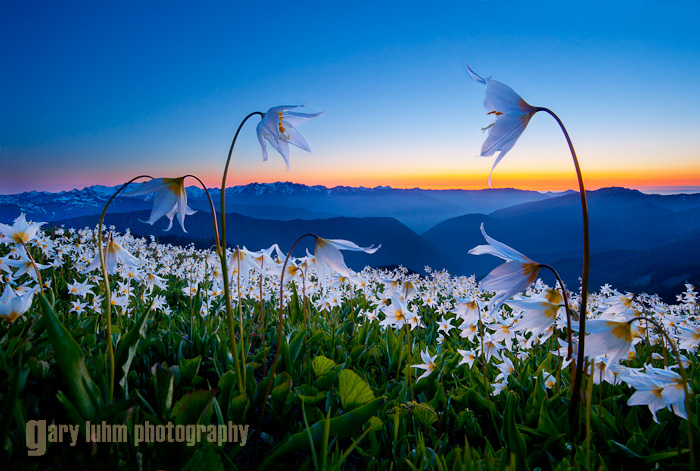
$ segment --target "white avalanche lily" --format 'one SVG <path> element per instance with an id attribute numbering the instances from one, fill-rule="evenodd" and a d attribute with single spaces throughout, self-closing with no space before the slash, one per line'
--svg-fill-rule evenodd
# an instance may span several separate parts
<path id="1" fill-rule="evenodd" d="M 110 237 L 104 250 L 105 265 L 109 274 L 115 274 L 119 262 L 126 266 L 137 267 L 141 264 L 140 260 L 135 257 Z M 100 268 L 100 258 L 98 252 L 95 257 L 83 273 L 88 273 L 96 269 Z"/>
<path id="2" fill-rule="evenodd" d="M 187 206 L 187 196 L 184 184 L 185 177 L 177 178 L 157 178 L 145 183 L 135 190 L 129 193 L 128 196 L 135 196 L 156 193 L 154 203 L 150 217 L 148 221 L 141 221 L 152 225 L 162 217 L 165 216 L 169 219 L 169 224 L 165 231 L 169 231 L 172 227 L 174 217 L 176 213 L 181 226 L 184 232 L 187 232 L 184 227 L 184 220 L 186 215 L 190 215 L 196 212 Z"/>
<path id="3" fill-rule="evenodd" d="M 5 289 L 2 296 L 0 298 L 0 317 L 11 323 L 27 311 L 31 307 L 33 296 L 35 292 L 34 289 L 23 295 L 18 295 L 9 285 L 5 285 Z"/>
<path id="4" fill-rule="evenodd" d="M 540 269 L 540 265 L 512 248 L 488 236 L 485 232 L 483 222 L 480 227 L 482 233 L 489 245 L 480 245 L 471 249 L 468 253 L 474 255 L 493 255 L 507 261 L 490 272 L 481 282 L 481 287 L 485 290 L 498 292 L 490 301 L 488 307 L 490 312 L 494 312 L 506 300 L 518 293 L 523 291 L 536 280 Z"/>
<path id="5" fill-rule="evenodd" d="M 420 381 L 420 380 L 429 376 L 436 368 L 435 361 L 438 355 L 430 356 L 426 347 L 425 351 L 421 352 L 421 356 L 424 363 L 422 364 L 411 365 L 411 367 L 416 368 L 424 369 L 426 371 L 415 381 Z"/>
<path id="6" fill-rule="evenodd" d="M 484 105 L 490 115 L 494 115 L 495 121 L 481 130 L 489 130 L 488 136 L 482 147 L 480 156 L 488 157 L 493 156 L 495 152 L 500 152 L 495 161 L 488 179 L 489 187 L 491 187 L 491 176 L 496 166 L 514 145 L 525 129 L 533 115 L 537 112 L 537 108 L 530 105 L 512 89 L 508 86 L 489 77 L 485 79 L 477 74 L 466 64 L 468 72 L 475 81 L 486 85 L 486 97 Z"/>
<path id="7" fill-rule="evenodd" d="M 267 162 L 268 158 L 265 139 L 277 150 L 284 159 L 287 166 L 287 170 L 289 170 L 289 143 L 308 152 L 312 152 L 306 140 L 297 132 L 295 128 L 307 121 L 318 116 L 323 113 L 317 113 L 309 114 L 290 111 L 305 105 L 299 106 L 280 106 L 271 108 L 265 113 L 263 118 L 257 126 L 257 136 L 261 146 L 263 155 L 263 160 Z"/>
<path id="8" fill-rule="evenodd" d="M 340 250 L 359 251 L 364 251 L 365 253 L 372 254 L 378 250 L 382 246 L 361 247 L 350 241 L 338 239 L 325 239 L 320 237 L 316 237 L 315 251 L 314 255 L 316 268 L 320 281 L 323 285 L 326 281 L 326 275 L 334 272 L 352 279 L 352 273 L 345 263 Z"/>
<path id="9" fill-rule="evenodd" d="M 554 304 L 549 302 L 544 298 L 531 298 L 527 299 L 523 299 L 506 301 L 505 303 L 509 306 L 517 308 L 523 311 L 522 317 L 519 318 L 517 323 L 512 327 L 517 331 L 524 331 L 528 329 L 533 329 L 533 334 L 537 335 L 546 331 L 553 325 L 557 318 L 558 312 L 563 306 L 559 304 Z"/>
<path id="10" fill-rule="evenodd" d="M 16 218 L 12 226 L 0 223 L 0 235 L 4 236 L 4 241 L 7 245 L 13 243 L 19 245 L 25 244 L 34 239 L 40 227 L 47 222 L 35 223 L 26 221 L 25 213 L 21 213 L 19 217 Z"/>

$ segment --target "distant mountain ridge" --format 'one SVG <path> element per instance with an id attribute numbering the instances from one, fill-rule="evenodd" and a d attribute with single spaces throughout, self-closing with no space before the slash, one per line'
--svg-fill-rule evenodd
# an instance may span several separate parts
<path id="1" fill-rule="evenodd" d="M 494 257 L 467 255 L 468 249 L 486 243 L 478 227 L 483 223 L 488 234 L 537 261 L 555 266 L 570 289 L 577 289 L 581 266 L 582 244 L 580 195 L 573 191 L 549 195 L 512 189 L 488 190 L 437 190 L 308 186 L 278 182 L 271 184 L 251 184 L 227 189 L 227 220 L 230 243 L 257 249 L 277 243 L 286 251 L 296 237 L 306 232 L 314 232 L 323 237 L 349 239 L 361 245 L 382 244 L 382 249 L 375 254 L 347 254 L 349 265 L 358 270 L 364 266 L 403 265 L 420 272 L 425 264 L 457 274 L 483 276 L 501 262 Z M 591 290 L 610 282 L 616 289 L 657 293 L 672 302 L 673 295 L 683 291 L 683 282 L 700 283 L 700 194 L 656 195 L 623 188 L 612 187 L 588 192 L 591 244 Z M 105 203 L 115 189 L 95 186 L 56 194 L 35 192 L 0 197 L 0 222 L 10 223 L 23 208 L 30 219 L 75 227 L 94 226 Z M 167 221 L 161 220 L 154 227 L 138 221 L 147 219 L 152 203 L 143 197 L 117 197 L 110 208 L 106 224 L 141 235 L 155 235 L 160 241 L 184 244 L 193 242 L 202 247 L 212 246 L 210 206 L 201 189 L 188 187 L 189 205 L 199 211 L 186 219 L 187 234 L 175 223 L 171 232 L 163 232 Z M 211 190 L 217 209 L 220 194 Z"/>
<path id="2" fill-rule="evenodd" d="M 311 186 L 288 182 L 254 183 L 226 188 L 227 211 L 233 211 L 256 218 L 290 220 L 345 216 L 350 217 L 394 217 L 412 229 L 421 232 L 448 218 L 472 212 L 489 212 L 514 205 L 554 197 L 536 192 L 515 189 L 449 190 L 398 189 L 387 187 L 372 188 L 339 186 L 331 188 L 319 185 Z M 0 195 L 0 222 L 9 222 L 23 212 L 31 219 L 51 221 L 82 215 L 100 214 L 105 204 L 118 188 L 96 185 L 79 190 L 64 191 L 59 193 L 31 192 L 14 195 Z M 114 200 L 108 212 L 121 213 L 150 208 L 145 196 L 129 197 L 126 189 Z M 194 209 L 210 212 L 210 206 L 203 188 L 189 186 L 186 190 L 188 194 L 188 204 Z M 220 206 L 220 189 L 208 189 L 217 210 Z M 277 208 L 268 212 L 264 207 Z M 132 184 L 129 189 L 136 188 L 138 184 Z"/>

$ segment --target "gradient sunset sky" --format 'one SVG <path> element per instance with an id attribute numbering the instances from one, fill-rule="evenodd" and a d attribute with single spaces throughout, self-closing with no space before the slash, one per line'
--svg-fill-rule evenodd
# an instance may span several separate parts
<path id="1" fill-rule="evenodd" d="M 592 1 L 328 2 L 196 2 L 192 1 L 102 2 L 7 0 L 0 5 L 0 56 L 3 74 L 0 89 L 0 195 L 33 190 L 68 190 L 96 184 L 115 185 L 141 173 L 171 177 L 194 173 L 211 186 L 219 186 L 225 158 L 236 128 L 247 113 L 285 104 L 307 104 L 306 111 L 325 113 L 297 128 L 313 149 L 312 155 L 292 147 L 290 171 L 274 149 L 265 163 L 255 134 L 256 116 L 243 127 L 235 150 L 228 185 L 292 180 L 304 184 L 485 189 L 493 158 L 477 157 L 486 135 L 480 130 L 491 122 L 483 106 L 485 87 L 471 80 L 464 65 L 466 59 L 477 73 L 508 84 L 532 105 L 552 108 L 569 128 L 588 187 L 619 186 L 700 191 L 700 5 L 690 1 Z M 577 187 L 567 145 L 554 119 L 540 112 L 493 174 L 493 186 L 554 191 Z"/>

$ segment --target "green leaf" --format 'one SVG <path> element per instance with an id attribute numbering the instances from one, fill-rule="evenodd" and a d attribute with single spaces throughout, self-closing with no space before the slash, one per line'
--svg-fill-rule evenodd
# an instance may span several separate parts
<path id="1" fill-rule="evenodd" d="M 414 403 L 411 410 L 413 414 L 423 427 L 428 428 L 439 419 L 435 411 L 430 405 L 426 404 L 418 403 Z"/>
<path id="2" fill-rule="evenodd" d="M 93 420 L 101 407 L 100 392 L 90 375 L 85 364 L 83 351 L 73 338 L 70 333 L 56 317 L 54 312 L 46 298 L 42 294 L 38 295 L 50 342 L 70 398 L 83 420 Z"/>
<path id="3" fill-rule="evenodd" d="M 336 365 L 333 361 L 322 355 L 321 355 L 314 358 L 312 362 L 312 367 L 315 375 L 318 377 L 322 376 L 326 374 Z"/>
<path id="4" fill-rule="evenodd" d="M 129 395 L 126 391 L 127 384 L 126 380 L 129 369 L 134 357 L 140 340 L 143 336 L 145 332 L 146 321 L 151 310 L 146 310 L 136 321 L 127 334 L 122 337 L 116 350 L 115 355 L 115 374 L 118 384 L 125 389 L 125 395 Z"/>
<path id="5" fill-rule="evenodd" d="M 167 416 L 171 409 L 174 389 L 174 372 L 157 364 L 152 368 L 154 387 L 158 406 L 163 417 Z"/>
<path id="6" fill-rule="evenodd" d="M 197 450 L 184 466 L 183 471 L 224 471 L 225 469 L 223 463 L 214 446 L 208 443 L 207 445 Z"/>
<path id="7" fill-rule="evenodd" d="M 284 375 L 286 376 L 281 380 L 277 386 L 273 387 L 271 394 L 271 398 L 273 409 L 277 411 L 278 415 L 282 415 L 291 389 L 292 380 L 288 373 L 285 372 L 281 377 Z"/>
<path id="8" fill-rule="evenodd" d="M 375 399 L 375 395 L 366 382 L 352 370 L 343 370 L 339 372 L 339 396 L 344 410 L 352 410 Z"/>
<path id="9" fill-rule="evenodd" d="M 527 470 L 527 465 L 526 461 L 527 455 L 527 447 L 525 441 L 516 424 L 516 407 L 518 403 L 518 397 L 512 390 L 508 395 L 506 410 L 503 419 L 503 425 L 501 431 L 507 450 L 510 454 L 511 458 L 511 466 L 514 466 L 515 471 Z"/>
<path id="10" fill-rule="evenodd" d="M 294 435 L 273 449 L 267 456 L 260 468 L 262 470 L 272 468 L 277 469 L 286 457 L 298 451 L 310 452 L 311 441 L 316 448 L 321 445 L 326 427 L 326 419 L 316 423 L 307 429 Z M 384 402 L 384 398 L 379 398 L 351 412 L 347 412 L 341 416 L 330 419 L 328 426 L 329 433 L 341 439 L 352 435 L 372 418 Z"/>
<path id="11" fill-rule="evenodd" d="M 180 365 L 181 379 L 182 383 L 186 385 L 191 385 L 200 367 L 201 362 L 202 358 L 200 354 L 198 356 L 192 359 L 186 359 L 182 358 L 180 361 Z"/>
<path id="12" fill-rule="evenodd" d="M 232 418 L 229 412 L 233 393 L 236 383 L 235 373 L 232 371 L 228 371 L 223 374 L 219 380 L 218 385 L 220 392 L 218 400 L 222 411 L 223 416 L 227 419 L 231 419 Z"/>
<path id="13" fill-rule="evenodd" d="M 185 395 L 173 406 L 170 418 L 174 420 L 177 425 L 192 425 L 200 423 L 213 401 L 216 390 L 200 390 Z"/>

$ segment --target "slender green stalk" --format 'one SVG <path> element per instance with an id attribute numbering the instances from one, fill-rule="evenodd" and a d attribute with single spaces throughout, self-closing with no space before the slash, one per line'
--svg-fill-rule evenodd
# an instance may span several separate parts
<path id="1" fill-rule="evenodd" d="M 108 201 L 104 207 L 97 227 L 98 245 L 98 251 L 102 271 L 105 290 L 105 314 L 108 343 L 109 371 L 109 384 L 107 394 L 107 401 L 108 405 L 112 402 L 114 385 L 115 367 L 114 350 L 112 340 L 111 317 L 111 289 L 109 280 L 109 276 L 106 265 L 105 254 L 106 248 L 103 249 L 103 242 L 102 229 L 107 209 L 116 196 L 131 183 L 141 178 L 148 178 L 153 179 L 153 177 L 146 175 L 141 175 L 131 179 L 120 187 Z"/>
<path id="2" fill-rule="evenodd" d="M 573 349 L 572 334 L 570 312 L 569 306 L 568 297 L 565 286 L 558 273 L 554 268 L 548 265 L 544 264 L 538 265 L 542 268 L 546 268 L 552 271 L 556 278 L 560 286 L 564 303 L 567 319 L 567 335 L 568 347 L 567 360 L 571 358 L 573 353 Z M 558 350 L 558 345 L 556 347 Z"/>
<path id="3" fill-rule="evenodd" d="M 594 379 L 594 374 L 595 362 L 594 360 L 590 362 L 591 373 L 588 378 L 586 406 L 586 421 L 585 425 L 586 431 L 585 445 L 586 449 L 586 469 L 591 469 L 590 455 L 591 449 L 592 432 L 591 427 L 591 416 L 592 394 Z"/>
<path id="4" fill-rule="evenodd" d="M 257 114 L 264 118 L 264 113 L 260 112 L 253 112 L 246 116 L 240 124 L 235 134 L 230 147 L 223 174 L 220 199 L 221 231 L 220 245 L 221 247 L 220 256 L 226 304 L 226 312 L 229 335 L 231 346 L 238 387 L 240 392 L 245 392 L 243 380 L 240 361 L 238 357 L 238 348 L 235 338 L 232 308 L 229 285 L 230 286 L 226 256 L 227 245 L 226 240 L 225 194 L 226 188 L 226 180 L 231 158 L 232 152 L 241 129 L 245 122 L 251 117 Z"/>
<path id="5" fill-rule="evenodd" d="M 24 248 L 27 255 L 37 275 L 37 280 L 39 284 L 42 294 L 45 293 L 44 285 L 43 284 L 43 280 L 34 259 L 30 253 L 28 246 L 26 245 L 24 241 L 20 242 Z"/>
<path id="6" fill-rule="evenodd" d="M 280 288 L 279 305 L 280 303 L 277 331 L 277 346 L 275 356 L 273 362 L 266 392 L 264 398 L 263 406 L 260 418 L 261 423 L 266 409 L 267 399 L 270 393 L 276 371 L 277 364 L 281 350 L 283 333 L 283 313 L 284 308 L 283 304 L 284 294 L 284 276 L 289 259 L 296 245 L 304 238 L 308 236 L 316 238 L 319 237 L 312 233 L 306 233 L 298 238 L 293 244 L 286 257 L 283 266 L 280 277 Z"/>
<path id="7" fill-rule="evenodd" d="M 581 294 L 581 301 L 579 311 L 579 335 L 578 352 L 574 374 L 572 389 L 572 397 L 569 412 L 569 418 L 573 422 L 578 412 L 578 407 L 580 400 L 581 376 L 583 369 L 585 346 L 585 327 L 589 277 L 590 255 L 589 232 L 589 223 L 588 208 L 585 188 L 583 178 L 575 150 L 569 135 L 563 123 L 560 119 L 554 112 L 547 108 L 537 106 L 536 111 L 543 111 L 551 115 L 558 123 L 564 134 L 572 156 L 577 176 L 582 209 L 583 223 L 583 254 Z"/>

